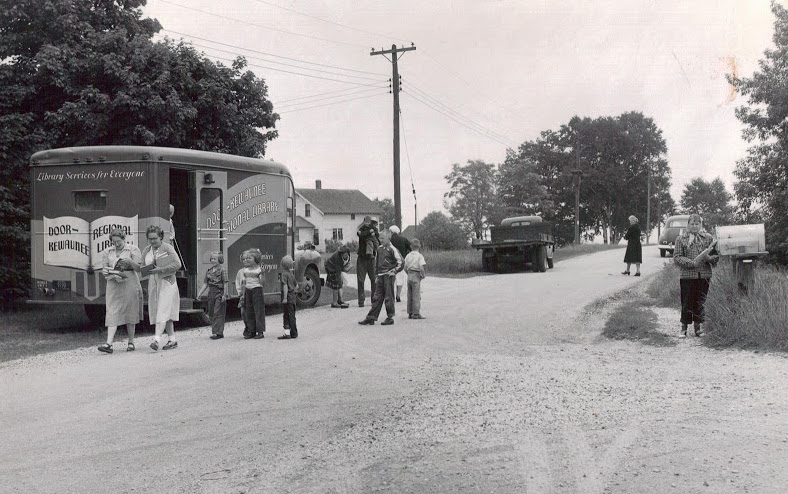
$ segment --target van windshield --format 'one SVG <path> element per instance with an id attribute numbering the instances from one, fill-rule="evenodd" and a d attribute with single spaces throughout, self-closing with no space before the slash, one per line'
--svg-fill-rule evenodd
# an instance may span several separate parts
<path id="1" fill-rule="evenodd" d="M 668 223 L 667 227 L 670 228 L 683 228 L 687 227 L 688 223 L 688 219 L 676 219 L 678 220 L 673 220 Z"/>

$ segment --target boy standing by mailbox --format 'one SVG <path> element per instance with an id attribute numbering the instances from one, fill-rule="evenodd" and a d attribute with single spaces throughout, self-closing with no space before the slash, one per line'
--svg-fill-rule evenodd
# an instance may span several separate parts
<path id="1" fill-rule="evenodd" d="M 362 325 L 374 325 L 384 304 L 386 308 L 387 318 L 380 324 L 385 325 L 395 324 L 393 318 L 395 313 L 394 296 L 395 275 L 403 269 L 403 260 L 399 252 L 391 243 L 390 234 L 387 230 L 380 234 L 381 245 L 377 251 L 377 261 L 376 266 L 377 276 L 372 297 L 373 305 L 365 319 L 358 323 Z"/>

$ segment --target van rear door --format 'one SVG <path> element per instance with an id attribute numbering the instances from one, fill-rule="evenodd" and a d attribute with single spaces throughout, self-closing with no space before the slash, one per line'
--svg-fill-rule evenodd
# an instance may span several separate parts
<path id="1" fill-rule="evenodd" d="M 225 195 L 227 188 L 227 173 L 219 171 L 195 171 L 197 223 L 197 267 L 196 282 L 197 294 L 203 288 L 206 271 L 211 267 L 210 256 L 212 252 L 221 252 L 226 262 L 227 260 L 227 230 L 224 218 L 225 204 Z M 227 271 L 227 262 L 223 265 Z"/>

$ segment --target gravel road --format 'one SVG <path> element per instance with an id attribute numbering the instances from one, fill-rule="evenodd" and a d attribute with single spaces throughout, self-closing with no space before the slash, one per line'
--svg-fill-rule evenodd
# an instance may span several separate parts
<path id="1" fill-rule="evenodd" d="M 464 279 L 427 278 L 423 287 L 423 321 L 408 320 L 400 303 L 395 326 L 358 326 L 366 310 L 319 308 L 298 313 L 300 339 L 279 342 L 281 317 L 269 317 L 265 340 L 242 340 L 240 322 L 228 324 L 225 340 L 209 341 L 209 327 L 180 334 L 178 350 L 154 353 L 146 347 L 151 337 L 140 338 L 137 352 L 101 355 L 92 348 L 53 353 L 0 364 L 0 491 L 14 493 L 174 492 L 193 493 L 371 493 L 469 492 L 474 493 L 572 492 L 781 493 L 788 491 L 788 360 L 783 355 L 708 349 L 691 337 L 671 347 L 647 346 L 637 342 L 612 341 L 600 336 L 606 309 L 586 309 L 593 301 L 643 282 L 663 264 L 654 248 L 647 248 L 643 278 L 621 276 L 623 251 L 608 251 L 563 261 L 546 273 L 515 273 Z M 660 309 L 660 329 L 674 337 L 677 315 Z"/>

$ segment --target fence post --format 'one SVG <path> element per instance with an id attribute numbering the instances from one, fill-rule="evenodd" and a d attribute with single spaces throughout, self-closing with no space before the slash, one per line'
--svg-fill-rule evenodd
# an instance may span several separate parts
<path id="1" fill-rule="evenodd" d="M 757 259 L 757 255 L 732 255 L 731 258 L 733 268 L 739 290 L 742 295 L 747 295 L 750 287 L 754 284 L 755 270 Z"/>

